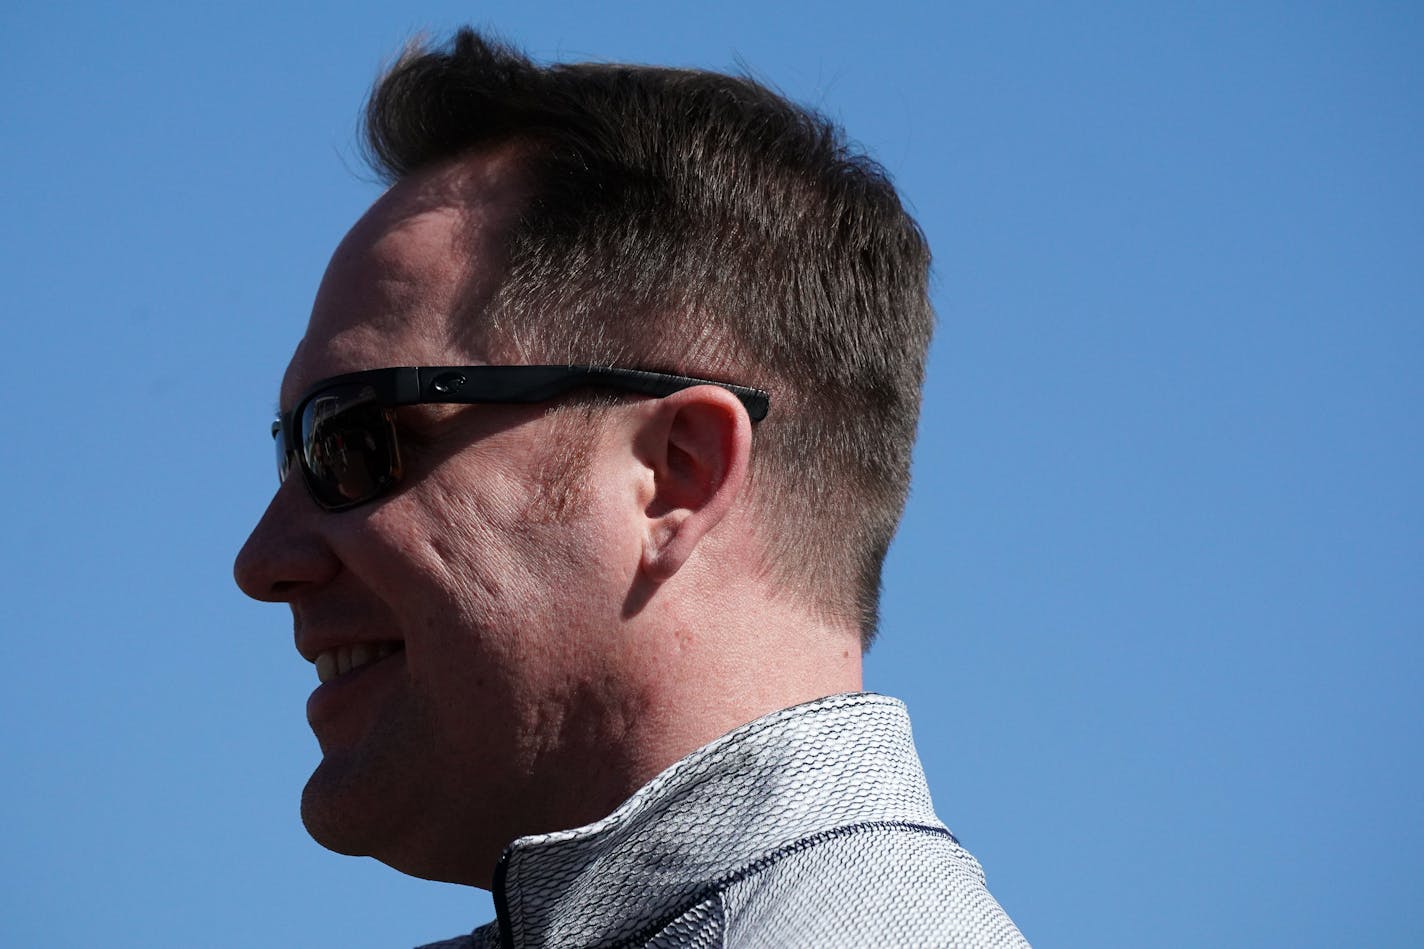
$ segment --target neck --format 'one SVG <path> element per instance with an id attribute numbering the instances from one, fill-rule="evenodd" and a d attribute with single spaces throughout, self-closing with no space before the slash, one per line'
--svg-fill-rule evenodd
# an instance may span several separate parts
<path id="1" fill-rule="evenodd" d="M 660 610 L 655 622 L 639 623 L 630 636 L 630 668 L 640 669 L 637 705 L 641 708 L 636 746 L 641 752 L 629 777 L 630 792 L 680 758 L 733 729 L 773 711 L 829 695 L 862 690 L 861 650 L 857 632 L 828 627 L 784 604 L 762 602 L 753 610 L 700 609 L 680 611 Z"/>

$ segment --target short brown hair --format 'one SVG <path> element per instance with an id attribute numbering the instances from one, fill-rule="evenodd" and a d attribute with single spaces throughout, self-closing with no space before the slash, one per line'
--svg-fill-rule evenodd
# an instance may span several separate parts
<path id="1" fill-rule="evenodd" d="M 540 66 L 509 47 L 462 28 L 445 47 L 411 47 L 378 81 L 366 110 L 366 145 L 372 166 L 389 182 L 481 147 L 521 141 L 530 147 L 533 197 L 511 230 L 507 278 L 485 310 L 486 319 L 526 361 L 619 364 L 733 381 L 771 391 L 771 414 L 754 429 L 753 501 L 763 513 L 769 566 L 780 583 L 810 598 L 819 613 L 858 623 L 865 647 L 876 633 L 881 565 L 903 510 L 933 314 L 928 298 L 929 247 L 882 168 L 850 147 L 836 125 L 748 78 L 694 70 L 589 63 Z"/>

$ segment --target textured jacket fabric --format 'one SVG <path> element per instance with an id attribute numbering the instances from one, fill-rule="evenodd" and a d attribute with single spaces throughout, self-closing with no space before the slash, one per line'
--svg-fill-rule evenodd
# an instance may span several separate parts
<path id="1" fill-rule="evenodd" d="M 986 887 L 982 868 L 935 816 L 903 704 L 890 697 L 861 693 L 834 696 L 776 712 L 735 730 L 672 765 L 603 820 L 574 830 L 520 838 L 503 855 L 495 882 L 496 920 L 472 933 L 424 949 L 485 949 L 491 947 L 995 946 L 1028 946 Z"/>

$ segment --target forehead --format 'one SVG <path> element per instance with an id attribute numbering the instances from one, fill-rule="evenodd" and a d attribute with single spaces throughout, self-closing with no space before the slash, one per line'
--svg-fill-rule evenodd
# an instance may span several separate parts
<path id="1" fill-rule="evenodd" d="M 280 401 L 286 406 L 319 380 L 345 372 L 387 366 L 480 361 L 468 341 L 479 336 L 469 325 L 479 319 L 479 304 L 493 293 L 504 275 L 505 233 L 523 198 L 518 163 L 513 155 L 496 153 L 467 159 L 410 176 L 390 188 L 352 227 L 335 251 L 323 277 L 306 331 L 284 377 Z"/>

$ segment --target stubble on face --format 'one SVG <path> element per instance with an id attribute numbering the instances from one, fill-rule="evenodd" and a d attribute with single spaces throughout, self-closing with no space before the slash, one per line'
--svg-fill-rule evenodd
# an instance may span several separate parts
<path id="1" fill-rule="evenodd" d="M 606 750 L 638 712 L 625 698 L 606 648 L 637 548 L 607 531 L 595 483 L 601 433 L 599 410 L 570 406 L 429 407 L 447 422 L 440 451 L 412 449 L 407 479 L 396 492 L 376 503 L 339 514 L 303 510 L 301 515 L 342 564 L 334 580 L 291 600 L 296 624 L 348 630 L 356 637 L 400 638 L 405 647 L 383 680 L 376 680 L 335 719 L 313 724 L 324 755 L 303 793 L 303 819 L 315 840 L 338 852 L 372 856 L 413 875 L 486 886 L 501 848 L 518 834 L 558 829 L 606 813 L 626 787 L 600 794 L 601 771 L 619 768 Z M 517 205 L 519 170 L 506 155 L 475 159 L 398 184 L 355 226 L 332 259 L 305 339 L 287 375 L 287 398 L 324 376 L 376 366 L 500 362 L 499 354 L 472 343 L 472 306 L 491 298 L 504 268 L 503 225 Z"/>

